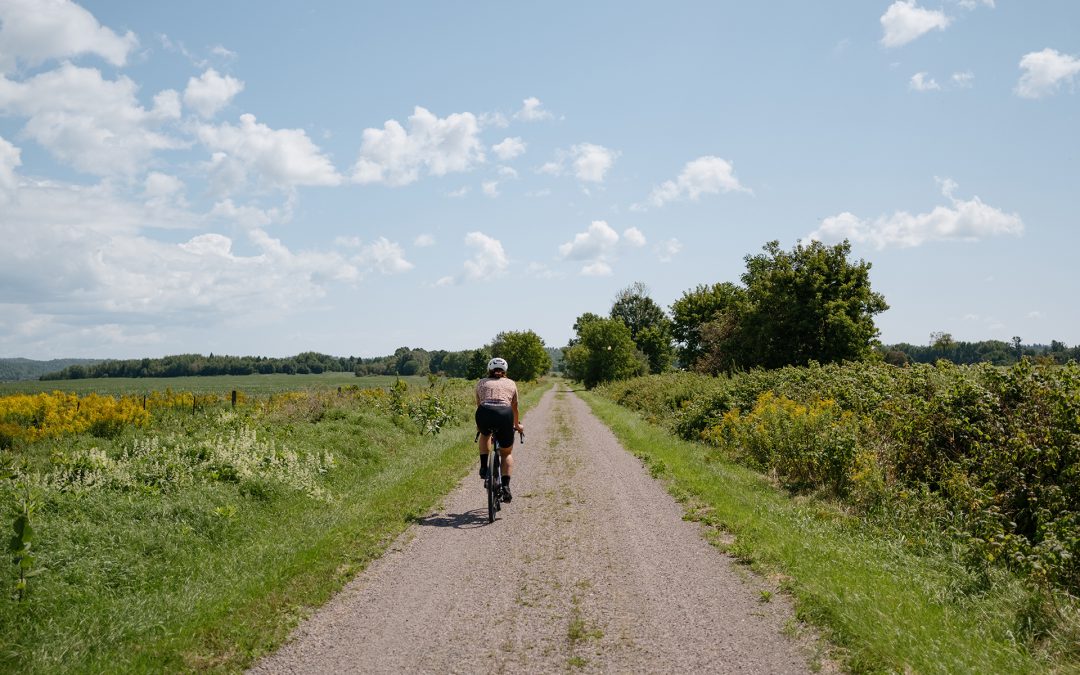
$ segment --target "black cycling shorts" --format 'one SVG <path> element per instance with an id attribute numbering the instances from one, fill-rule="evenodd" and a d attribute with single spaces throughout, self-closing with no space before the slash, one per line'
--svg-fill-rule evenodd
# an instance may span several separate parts
<path id="1" fill-rule="evenodd" d="M 476 409 L 475 418 L 477 429 L 486 436 L 490 430 L 494 429 L 500 446 L 504 448 L 512 447 L 514 443 L 514 422 L 512 406 L 495 406 L 482 404 Z"/>

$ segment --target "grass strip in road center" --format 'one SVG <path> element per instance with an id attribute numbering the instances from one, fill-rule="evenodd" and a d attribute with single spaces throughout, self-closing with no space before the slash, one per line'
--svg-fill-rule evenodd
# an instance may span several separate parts
<path id="1" fill-rule="evenodd" d="M 975 581 L 963 566 L 942 556 L 916 555 L 905 540 L 877 531 L 826 502 L 794 498 L 773 486 L 759 473 L 717 458 L 706 446 L 678 438 L 619 405 L 590 392 L 579 393 L 596 415 L 612 429 L 624 447 L 643 460 L 700 521 L 734 536 L 734 543 L 717 544 L 763 575 L 777 578 L 795 600 L 798 618 L 821 628 L 846 666 L 856 672 L 983 673 L 1014 673 L 1076 669 L 1076 663 L 1053 663 L 1032 654 L 1025 636 L 1038 627 L 1024 625 L 1023 617 L 1039 614 L 1023 610 L 1031 595 L 1016 578 L 1004 573 L 973 591 Z"/>

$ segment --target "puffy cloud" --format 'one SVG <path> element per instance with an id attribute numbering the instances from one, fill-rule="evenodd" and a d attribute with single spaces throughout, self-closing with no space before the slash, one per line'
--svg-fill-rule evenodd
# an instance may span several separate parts
<path id="1" fill-rule="evenodd" d="M 498 167 L 498 173 L 500 177 L 508 179 L 517 179 L 519 176 L 517 171 L 511 167 L 503 166 Z"/>
<path id="2" fill-rule="evenodd" d="M 364 130 L 360 156 L 353 169 L 353 181 L 360 183 L 383 183 L 393 186 L 407 185 L 419 179 L 421 171 L 425 170 L 431 175 L 440 176 L 453 172 L 467 171 L 485 161 L 478 120 L 472 113 L 456 113 L 441 119 L 418 105 L 409 119 L 408 130 L 395 120 L 388 120 L 382 129 L 370 128 Z"/>
<path id="3" fill-rule="evenodd" d="M 808 236 L 812 239 L 827 241 L 839 241 L 845 238 L 855 242 L 867 243 L 880 250 L 889 247 L 915 247 L 931 241 L 956 240 L 974 241 L 989 236 L 1009 235 L 1020 236 L 1025 227 L 1018 213 L 1008 214 L 999 209 L 983 203 L 977 196 L 965 201 L 955 198 L 953 194 L 957 186 L 950 178 L 941 181 L 943 194 L 951 201 L 951 206 L 938 206 L 928 213 L 914 215 L 903 211 L 871 220 L 862 219 L 849 212 L 826 218 L 818 229 Z"/>
<path id="4" fill-rule="evenodd" d="M 943 30 L 951 23 L 951 19 L 941 10 L 929 10 L 919 7 L 914 0 L 896 0 L 879 20 L 885 32 L 881 42 L 885 47 L 896 47 L 904 45 L 918 38 L 932 30 Z"/>
<path id="5" fill-rule="evenodd" d="M 244 82 L 227 75 L 222 76 L 215 69 L 209 68 L 199 78 L 191 77 L 184 92 L 183 99 L 184 103 L 205 118 L 212 117 L 244 89 Z"/>
<path id="6" fill-rule="evenodd" d="M 413 242 L 414 246 L 421 247 L 429 247 L 435 245 L 436 241 L 432 235 L 428 234 L 421 234 L 416 237 Z"/>
<path id="7" fill-rule="evenodd" d="M 484 195 L 490 198 L 495 198 L 499 196 L 498 185 L 498 181 L 486 181 L 481 184 L 481 188 Z"/>
<path id="8" fill-rule="evenodd" d="M 613 272 L 611 266 L 602 260 L 598 260 L 585 265 L 581 271 L 581 276 L 610 276 Z"/>
<path id="9" fill-rule="evenodd" d="M 1036 99 L 1056 93 L 1065 82 L 1071 85 L 1080 69 L 1080 58 L 1059 52 L 1049 47 L 1039 52 L 1031 52 L 1022 57 L 1019 66 L 1024 71 L 1014 91 L 1019 97 Z"/>
<path id="10" fill-rule="evenodd" d="M 151 113 L 152 117 L 158 119 L 179 119 L 181 116 L 182 108 L 179 92 L 169 89 L 160 92 L 154 96 L 154 106 Z"/>
<path id="11" fill-rule="evenodd" d="M 941 88 L 937 82 L 925 72 L 919 72 L 911 77 L 909 84 L 909 88 L 915 91 L 923 92 L 940 90 Z"/>
<path id="12" fill-rule="evenodd" d="M 12 72 L 20 61 L 33 67 L 52 59 L 64 59 L 83 54 L 93 54 L 116 66 L 124 65 L 130 52 L 139 44 L 136 36 L 130 30 L 122 37 L 100 24 L 90 12 L 68 0 L 4 0 L 0 5 L 0 73 Z"/>
<path id="13" fill-rule="evenodd" d="M 957 0 L 959 5 L 963 8 L 969 10 L 974 10 L 981 4 L 988 7 L 993 8 L 995 7 L 995 0 Z"/>
<path id="14" fill-rule="evenodd" d="M 414 264 L 404 259 L 404 251 L 398 243 L 390 241 L 384 237 L 380 237 L 372 243 L 364 247 L 356 260 L 362 264 L 373 268 L 383 274 L 393 274 L 405 272 L 413 268 Z"/>
<path id="15" fill-rule="evenodd" d="M 951 77 L 951 81 L 955 87 L 963 89 L 970 88 L 973 86 L 974 78 L 974 73 L 970 71 L 954 72 Z"/>
<path id="16" fill-rule="evenodd" d="M 610 251 L 619 241 L 619 234 L 604 221 L 593 221 L 585 232 L 576 234 L 572 240 L 559 246 L 559 253 L 562 258 L 574 260 L 581 260 L 599 257 Z"/>
<path id="17" fill-rule="evenodd" d="M 606 174 L 611 168 L 619 153 L 598 145 L 589 143 L 577 144 L 571 148 L 572 161 L 575 175 L 580 182 L 603 182 Z"/>
<path id="18" fill-rule="evenodd" d="M 658 208 L 668 202 L 686 198 L 695 201 L 703 194 L 717 194 L 735 191 L 753 194 L 751 190 L 743 186 L 735 176 L 732 163 L 719 157 L 711 156 L 704 156 L 687 163 L 677 179 L 673 181 L 669 180 L 654 189 L 647 200 L 648 204 Z M 635 210 L 643 209 L 643 205 L 634 205 Z"/>
<path id="19" fill-rule="evenodd" d="M 185 202 L 183 195 L 185 188 L 184 182 L 175 176 L 158 172 L 150 172 L 145 179 L 143 193 L 149 206 L 165 206 L 173 204 L 183 206 Z"/>
<path id="20" fill-rule="evenodd" d="M 683 248 L 682 243 L 677 238 L 672 238 L 657 244 L 654 249 L 660 262 L 666 263 L 671 261 Z"/>
<path id="21" fill-rule="evenodd" d="M 509 259 L 500 241 L 478 231 L 467 233 L 465 240 L 466 246 L 475 250 L 473 257 L 464 263 L 466 279 L 472 281 L 486 280 L 504 275 L 509 267 Z"/>
<path id="22" fill-rule="evenodd" d="M 526 143 L 519 137 L 507 137 L 501 142 L 493 146 L 492 149 L 501 161 L 507 161 L 523 154 L 526 150 Z"/>
<path id="23" fill-rule="evenodd" d="M 646 245 L 646 239 L 643 233 L 637 227 L 631 227 L 623 232 L 623 237 L 629 246 L 639 247 Z"/>
<path id="24" fill-rule="evenodd" d="M 541 101 L 535 97 L 529 97 L 523 101 L 523 106 L 519 111 L 514 114 L 514 118 L 528 122 L 547 120 L 553 117 L 549 111 L 543 109 Z"/>
<path id="25" fill-rule="evenodd" d="M 81 171 L 95 175 L 133 175 L 142 170 L 152 153 L 157 150 L 185 147 L 186 143 L 160 133 L 153 128 L 163 119 L 176 112 L 168 90 L 158 95 L 155 110 L 149 112 L 139 105 L 136 96 L 138 86 L 126 76 L 112 81 L 103 79 L 99 70 L 65 64 L 21 82 L 0 78 L 0 113 L 28 118 L 23 133 L 50 151 L 55 157 Z"/>
<path id="26" fill-rule="evenodd" d="M 509 126 L 509 122 L 505 116 L 499 112 L 492 113 L 488 112 L 483 112 L 478 117 L 478 122 L 481 127 L 485 128 L 490 127 L 501 128 L 505 128 Z"/>
<path id="27" fill-rule="evenodd" d="M 225 123 L 218 126 L 200 125 L 197 131 L 198 137 L 210 150 L 215 152 L 210 168 L 220 181 L 225 176 L 234 183 L 254 173 L 260 183 L 282 189 L 288 189 L 301 185 L 339 185 L 343 180 L 328 159 L 301 129 L 274 129 L 257 122 L 254 115 L 245 114 L 240 117 L 240 126 Z"/>
<path id="28" fill-rule="evenodd" d="M 4 204 L 14 197 L 17 189 L 18 179 L 16 168 L 21 165 L 21 150 L 0 136 L 0 205 Z"/>

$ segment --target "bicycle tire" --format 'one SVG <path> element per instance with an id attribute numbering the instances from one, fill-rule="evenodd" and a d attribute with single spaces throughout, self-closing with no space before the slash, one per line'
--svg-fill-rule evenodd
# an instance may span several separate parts
<path id="1" fill-rule="evenodd" d="M 498 491 L 499 482 L 500 478 L 497 474 L 499 473 L 498 455 L 498 445 L 494 438 L 494 434 L 492 434 L 493 446 L 493 451 L 490 455 L 491 459 L 489 463 L 489 476 L 487 482 L 488 516 L 489 524 L 495 521 L 495 513 L 499 510 L 499 506 L 498 502 L 500 498 Z"/>

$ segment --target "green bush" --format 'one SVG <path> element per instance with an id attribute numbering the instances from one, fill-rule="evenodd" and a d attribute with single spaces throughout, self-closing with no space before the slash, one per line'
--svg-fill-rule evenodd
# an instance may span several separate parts
<path id="1" fill-rule="evenodd" d="M 604 385 L 600 393 L 689 439 L 709 442 L 728 454 L 772 474 L 786 487 L 800 491 L 824 489 L 863 510 L 912 530 L 928 526 L 953 535 L 972 566 L 1006 564 L 1038 582 L 1080 593 L 1080 366 L 1034 364 L 1026 360 L 1008 369 L 989 365 L 959 366 L 946 362 L 902 368 L 883 363 L 865 362 L 749 371 L 722 378 L 688 374 L 652 376 Z"/>

